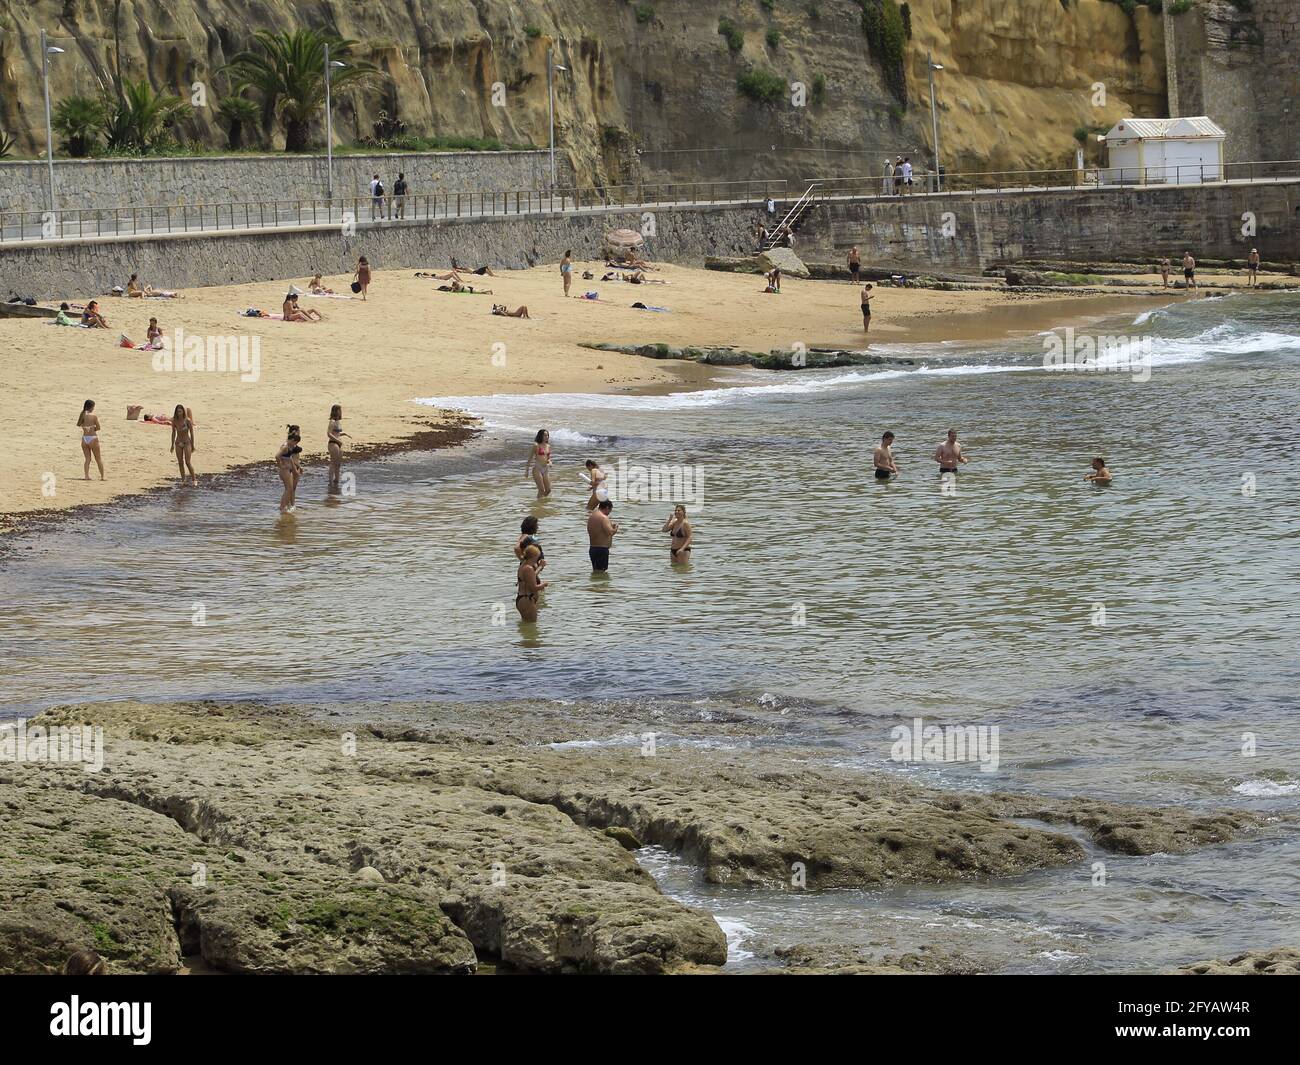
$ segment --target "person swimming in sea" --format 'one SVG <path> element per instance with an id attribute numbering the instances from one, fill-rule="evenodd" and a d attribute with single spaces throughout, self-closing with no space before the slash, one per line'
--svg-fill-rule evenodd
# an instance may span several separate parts
<path id="1" fill-rule="evenodd" d="M 538 616 L 539 594 L 549 583 L 540 580 L 538 575 L 541 550 L 536 544 L 531 544 L 524 550 L 523 557 L 517 570 L 517 592 L 515 600 L 516 608 L 524 622 L 536 622 Z"/>
<path id="2" fill-rule="evenodd" d="M 663 525 L 660 531 L 670 533 L 670 562 L 675 563 L 687 562 L 692 551 L 693 543 L 693 528 L 688 519 L 686 506 L 679 504 Z"/>
<path id="3" fill-rule="evenodd" d="M 607 490 L 603 497 L 600 490 L 604 487 L 607 476 L 594 460 L 586 460 L 584 464 L 587 471 L 587 478 L 590 485 L 590 492 L 586 507 L 589 512 L 595 510 L 603 498 L 607 498 Z"/>
<path id="4" fill-rule="evenodd" d="M 530 515 L 522 520 L 520 528 L 521 532 L 514 549 L 515 556 L 522 561 L 529 547 L 536 547 L 539 553 L 536 569 L 539 573 L 546 567 L 546 561 L 544 551 L 536 537 L 539 530 L 539 521 L 536 516 Z"/>
<path id="5" fill-rule="evenodd" d="M 1092 472 L 1084 476 L 1084 480 L 1099 485 L 1109 485 L 1113 478 L 1111 473 L 1107 468 L 1105 458 L 1098 456 L 1091 461 Z"/>
<path id="6" fill-rule="evenodd" d="M 897 476 L 899 472 L 892 454 L 892 446 L 896 435 L 891 431 L 886 431 L 882 436 L 880 444 L 874 449 L 873 456 L 874 475 L 877 481 L 887 481 L 893 476 Z"/>
<path id="7" fill-rule="evenodd" d="M 524 471 L 525 478 L 532 477 L 537 486 L 539 499 L 551 495 L 552 488 L 549 475 L 552 457 L 549 432 L 543 429 L 537 432 Z"/>
<path id="8" fill-rule="evenodd" d="M 279 507 L 281 513 L 293 513 L 296 503 L 296 490 L 301 474 L 300 456 L 303 450 L 300 443 L 301 437 L 299 426 L 290 424 L 288 428 L 286 440 L 278 449 L 274 458 L 277 470 L 284 486 Z"/>

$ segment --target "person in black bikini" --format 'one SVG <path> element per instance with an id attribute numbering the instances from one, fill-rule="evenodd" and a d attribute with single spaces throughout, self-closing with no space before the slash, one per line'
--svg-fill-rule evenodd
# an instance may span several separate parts
<path id="1" fill-rule="evenodd" d="M 689 561 L 689 556 L 692 550 L 693 538 L 693 528 L 688 520 L 685 506 L 679 504 L 664 524 L 661 531 L 670 533 L 670 562 L 677 563 Z"/>
<path id="2" fill-rule="evenodd" d="M 301 466 L 298 456 L 302 453 L 300 428 L 296 425 L 289 425 L 286 442 L 280 446 L 275 456 L 275 460 L 278 472 L 284 486 L 280 502 L 280 513 L 292 513 L 296 504 L 296 490 L 301 473 Z"/>
<path id="3" fill-rule="evenodd" d="M 524 550 L 523 557 L 517 572 L 517 592 L 515 604 L 522 620 L 526 622 L 535 622 L 537 618 L 539 593 L 547 586 L 547 582 L 541 581 L 538 576 L 538 565 L 542 550 L 535 544 L 531 544 Z"/>
<path id="4" fill-rule="evenodd" d="M 538 550 L 538 563 L 536 568 L 539 573 L 546 565 L 544 551 L 535 537 L 539 529 L 539 522 L 537 517 L 531 515 L 521 520 L 521 533 L 514 550 L 516 557 L 522 561 L 528 548 L 535 546 Z"/>

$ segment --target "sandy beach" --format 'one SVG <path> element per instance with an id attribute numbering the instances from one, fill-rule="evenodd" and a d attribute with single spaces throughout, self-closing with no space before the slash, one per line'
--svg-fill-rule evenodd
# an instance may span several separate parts
<path id="1" fill-rule="evenodd" d="M 169 414 L 179 402 L 191 409 L 198 428 L 195 468 L 203 476 L 270 459 L 290 422 L 302 425 L 308 463 L 323 457 L 328 408 L 341 402 L 352 448 L 402 445 L 423 431 L 456 423 L 410 401 L 418 397 L 543 392 L 609 392 L 708 385 L 714 377 L 708 367 L 587 349 L 580 343 L 729 345 L 759 352 L 793 345 L 863 347 L 857 294 L 848 283 L 786 280 L 781 295 L 765 295 L 761 277 L 662 264 L 651 276 L 668 283 L 643 285 L 581 280 L 584 268 L 601 277 L 602 264 L 578 262 L 573 292 L 599 291 L 600 302 L 564 298 L 556 265 L 471 279 L 493 295 L 438 292 L 439 282 L 414 277 L 415 270 L 377 272 L 368 299 L 301 297 L 302 305 L 322 312 L 324 323 L 302 324 L 240 317 L 246 307 L 277 313 L 290 284 L 306 289 L 306 276 L 286 281 L 190 290 L 177 300 L 100 297 L 109 331 L 56 327 L 47 319 L 0 319 L 0 339 L 8 350 L 0 419 L 13 428 L 0 462 L 0 527 L 7 530 L 37 514 L 95 505 L 178 482 L 167 427 L 125 420 L 128 403 L 142 405 L 145 414 Z M 1124 296 L 1022 294 L 1010 290 L 940 291 L 877 287 L 871 337 L 876 344 L 1001 337 L 1123 307 Z M 143 345 L 149 317 L 154 316 L 174 349 L 177 337 L 243 337 L 261 355 L 255 381 L 235 372 L 172 372 L 155 369 L 155 352 L 118 347 L 121 332 Z M 83 480 L 76 417 L 87 397 L 97 403 L 107 480 Z M 492 303 L 530 307 L 530 321 L 492 316 Z M 325 279 L 337 293 L 348 293 L 349 276 Z M 665 313 L 631 308 L 636 301 L 670 309 Z M 66 293 L 68 301 L 85 303 L 92 294 Z"/>

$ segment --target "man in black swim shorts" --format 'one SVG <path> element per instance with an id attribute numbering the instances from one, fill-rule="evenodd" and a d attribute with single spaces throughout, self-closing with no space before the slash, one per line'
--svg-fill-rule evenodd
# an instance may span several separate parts
<path id="1" fill-rule="evenodd" d="M 898 475 L 898 469 L 892 454 L 892 445 L 896 437 L 890 430 L 883 434 L 880 445 L 876 447 L 873 454 L 874 476 L 878 481 L 888 481 L 892 475 Z"/>
<path id="2" fill-rule="evenodd" d="M 594 574 L 608 572 L 610 550 L 613 538 L 618 531 L 618 524 L 612 522 L 609 517 L 613 509 L 613 503 L 607 499 L 600 502 L 596 509 L 592 511 L 588 519 L 587 528 L 590 543 L 589 554 Z"/>

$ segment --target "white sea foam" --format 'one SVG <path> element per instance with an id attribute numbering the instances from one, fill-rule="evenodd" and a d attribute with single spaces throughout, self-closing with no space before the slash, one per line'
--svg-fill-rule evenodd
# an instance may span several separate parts
<path id="1" fill-rule="evenodd" d="M 927 364 L 920 355 L 916 367 L 780 373 L 774 380 L 765 372 L 731 377 L 724 387 L 653 395 L 549 393 L 544 395 L 443 396 L 418 398 L 415 403 L 443 408 L 457 408 L 484 419 L 486 428 L 533 433 L 556 412 L 574 412 L 594 408 L 637 412 L 707 409 L 749 399 L 796 397 L 906 378 L 979 376 L 1000 373 L 1062 372 L 1059 367 L 1048 369 L 1031 352 L 1028 360 L 1014 363 L 989 361 L 952 364 L 941 360 Z M 1300 337 L 1287 333 L 1261 332 L 1246 335 L 1233 323 L 1224 322 L 1191 337 L 1123 337 L 1121 344 L 1103 346 L 1097 357 L 1097 370 L 1111 366 L 1123 370 L 1139 358 L 1145 362 L 1147 354 L 1133 352 L 1137 343 L 1148 353 L 1152 368 L 1195 363 L 1227 354 L 1238 356 L 1300 351 Z M 550 429 L 553 443 L 590 445 L 598 442 L 595 438 L 563 425 Z M 1100 330 L 1076 331 L 1076 336 L 1110 336 Z"/>
<path id="2" fill-rule="evenodd" d="M 1300 791 L 1300 782 L 1293 781 L 1281 782 L 1259 779 L 1250 779 L 1237 784 L 1232 790 L 1239 794 L 1254 798 L 1274 798 L 1294 794 Z"/>
<path id="3" fill-rule="evenodd" d="M 742 961 L 755 957 L 754 953 L 743 948 L 743 944 L 755 935 L 754 929 L 749 925 L 738 919 L 721 916 L 715 916 L 716 922 L 726 937 L 728 949 L 728 962 L 735 962 Z"/>

